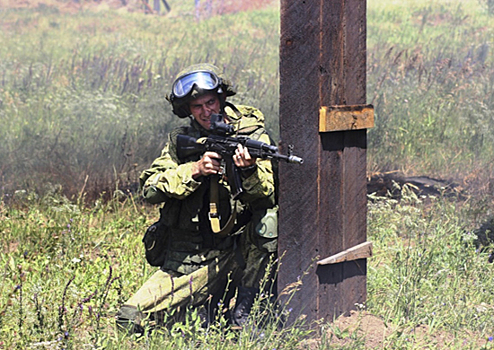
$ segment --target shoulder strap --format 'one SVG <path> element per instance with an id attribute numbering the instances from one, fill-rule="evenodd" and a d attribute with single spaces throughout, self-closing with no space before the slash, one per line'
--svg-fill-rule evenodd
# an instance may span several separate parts
<path id="1" fill-rule="evenodd" d="M 218 212 L 219 200 L 219 192 L 218 185 L 219 175 L 211 175 L 210 186 L 210 199 L 209 218 L 211 226 L 212 231 L 217 234 L 221 237 L 227 236 L 232 230 L 234 226 L 237 212 L 237 200 L 234 201 L 234 207 L 231 213 L 230 217 L 227 222 L 223 228 L 221 228 L 220 220 L 220 216 Z"/>

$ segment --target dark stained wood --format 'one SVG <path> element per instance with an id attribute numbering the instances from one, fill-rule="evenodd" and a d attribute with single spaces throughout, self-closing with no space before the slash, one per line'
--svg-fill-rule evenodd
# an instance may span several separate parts
<path id="1" fill-rule="evenodd" d="M 344 14 L 346 45 L 345 44 L 346 56 L 342 69 L 346 72 L 345 88 L 346 104 L 364 104 L 366 100 L 366 0 L 344 0 Z M 345 179 L 344 190 L 346 194 L 345 223 L 343 234 L 343 248 L 345 249 L 366 241 L 366 147 L 360 147 L 351 147 L 347 146 L 344 150 L 345 160 Z M 339 300 L 336 301 L 341 308 L 340 313 L 345 313 L 354 308 L 356 303 L 363 303 L 366 299 L 366 260 L 362 259 L 359 265 L 359 261 L 343 264 L 343 282 L 338 286 L 342 291 L 339 296 Z M 345 132 L 348 138 L 355 137 L 366 143 L 366 130 Z"/>
<path id="2" fill-rule="evenodd" d="M 366 32 L 366 0 L 307 0 L 303 1 L 281 0 L 280 82 L 280 130 L 281 144 L 285 152 L 287 145 L 294 145 L 295 153 L 304 158 L 304 164 L 299 168 L 280 164 L 280 228 L 279 251 L 282 257 L 278 283 L 280 291 L 287 285 L 296 281 L 310 268 L 309 273 L 302 278 L 303 285 L 290 304 L 296 313 L 307 314 L 309 321 L 325 318 L 329 320 L 356 307 L 355 303 L 364 303 L 366 295 L 366 260 L 362 259 L 325 266 L 316 266 L 316 260 L 330 256 L 366 241 L 366 130 L 318 133 L 319 108 L 323 106 L 365 104 Z"/>
<path id="3" fill-rule="evenodd" d="M 280 231 L 284 231 L 280 238 L 283 242 L 279 247 L 283 272 L 279 276 L 279 290 L 302 277 L 305 271 L 314 265 L 312 259 L 319 255 L 323 256 L 326 252 L 320 252 L 319 236 L 314 231 L 314 224 L 318 219 L 317 205 L 318 201 L 317 195 L 319 185 L 318 172 L 319 146 L 317 141 L 318 125 L 319 93 L 318 94 L 319 77 L 318 62 L 314 57 L 319 57 L 319 3 L 315 1 L 282 1 L 281 6 L 282 27 L 280 49 L 280 91 L 280 105 L 281 145 L 286 153 L 286 145 L 293 145 L 295 154 L 304 154 L 304 164 L 295 170 L 290 165 L 280 164 L 280 201 L 286 209 L 279 213 Z M 316 275 L 312 272 L 304 276 L 302 290 L 294 295 L 292 304 L 296 314 L 302 313 L 312 315 L 317 313 L 317 288 L 313 287 L 318 284 Z M 301 252 L 305 253 L 305 258 L 300 258 Z"/>

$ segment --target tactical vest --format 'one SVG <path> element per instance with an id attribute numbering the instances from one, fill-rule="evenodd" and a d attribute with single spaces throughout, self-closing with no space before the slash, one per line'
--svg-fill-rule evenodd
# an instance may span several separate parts
<path id="1" fill-rule="evenodd" d="M 221 237 L 212 232 L 208 218 L 209 210 L 209 177 L 204 177 L 200 187 L 184 199 L 167 198 L 160 212 L 160 220 L 167 228 L 167 238 L 165 262 L 162 267 L 165 270 L 171 270 L 186 274 L 193 272 L 220 255 L 222 251 L 233 248 L 233 241 L 232 236 Z M 246 106 L 235 106 L 228 103 L 225 109 L 226 116 L 235 129 L 236 135 L 248 136 L 257 140 L 264 132 L 264 117 L 258 109 Z M 239 218 L 245 217 L 246 211 L 253 211 L 242 203 L 234 204 L 230 197 L 229 187 L 227 181 L 220 179 L 218 188 L 219 210 L 221 228 L 225 225 L 235 207 Z M 194 119 L 190 125 L 177 128 L 170 133 L 170 139 L 168 151 L 170 155 L 177 164 L 182 164 L 199 160 L 201 155 L 192 156 L 186 159 L 177 159 L 176 142 L 177 135 L 182 134 L 198 138 L 204 136 L 204 131 Z M 266 208 L 273 208 L 274 198 L 268 198 L 255 204 L 255 207 L 265 212 Z M 237 225 L 231 234 L 240 234 L 246 227 Z M 253 227 L 251 223 L 248 227 Z"/>

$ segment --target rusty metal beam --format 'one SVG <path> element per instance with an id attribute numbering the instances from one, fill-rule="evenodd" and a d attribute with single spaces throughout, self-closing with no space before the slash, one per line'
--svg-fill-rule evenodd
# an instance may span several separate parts
<path id="1" fill-rule="evenodd" d="M 320 108 L 319 117 L 319 132 L 327 132 L 366 129 L 372 128 L 374 125 L 374 110 L 372 105 L 354 105 L 350 106 L 332 106 L 328 107 L 324 106 Z"/>

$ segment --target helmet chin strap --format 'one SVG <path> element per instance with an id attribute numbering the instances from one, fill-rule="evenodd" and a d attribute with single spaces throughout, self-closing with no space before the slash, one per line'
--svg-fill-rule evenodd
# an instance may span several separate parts
<path id="1" fill-rule="evenodd" d="M 223 92 L 219 93 L 218 91 L 218 97 L 220 101 L 220 109 L 219 113 L 223 115 L 226 118 L 228 118 L 225 112 L 225 108 L 228 104 L 228 102 L 226 100 L 226 93 Z"/>

